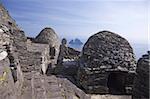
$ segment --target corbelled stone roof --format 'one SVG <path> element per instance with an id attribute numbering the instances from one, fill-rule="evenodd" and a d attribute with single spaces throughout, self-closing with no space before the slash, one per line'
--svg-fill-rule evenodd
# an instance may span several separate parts
<path id="1" fill-rule="evenodd" d="M 82 55 L 82 60 L 85 64 L 83 65 L 93 68 L 101 67 L 99 68 L 106 66 L 106 68 L 114 69 L 119 68 L 117 69 L 122 68 L 122 70 L 126 70 L 124 69 L 130 70 L 134 70 L 135 68 L 135 59 L 134 55 L 133 50 L 129 43 L 126 39 L 122 37 L 117 34 L 107 31 L 102 31 L 90 37 L 86 43 L 83 48 Z"/>
<path id="2" fill-rule="evenodd" d="M 36 35 L 35 42 L 41 43 L 45 43 L 48 44 L 52 46 L 59 44 L 60 44 L 58 35 L 57 35 L 53 29 L 49 27 L 44 28 L 37 36 Z"/>
<path id="3" fill-rule="evenodd" d="M 93 93 L 107 93 L 108 89 L 107 83 L 109 78 L 108 77 L 110 73 L 117 73 L 118 76 L 122 76 L 120 79 L 124 77 L 124 73 L 127 73 L 131 71 L 135 71 L 136 63 L 134 56 L 133 50 L 128 41 L 124 38 L 120 36 L 119 35 L 109 31 L 102 31 L 100 32 L 99 32 L 90 37 L 83 47 L 80 63 L 80 68 L 78 71 L 78 80 L 81 85 L 85 90 L 86 92 Z M 119 85 L 123 85 L 123 82 L 120 83 L 116 81 Z M 116 78 L 119 79 L 119 78 L 120 77 Z"/>

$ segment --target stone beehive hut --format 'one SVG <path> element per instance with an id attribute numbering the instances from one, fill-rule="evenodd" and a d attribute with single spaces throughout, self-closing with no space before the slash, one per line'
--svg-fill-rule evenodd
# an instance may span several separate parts
<path id="1" fill-rule="evenodd" d="M 149 74 L 150 60 L 150 51 L 148 51 L 148 54 L 144 55 L 143 56 L 143 57 L 138 60 L 137 67 L 137 71 L 136 69 L 137 74 L 135 78 L 133 90 L 133 99 L 149 99 Z"/>
<path id="2" fill-rule="evenodd" d="M 78 80 L 80 84 L 86 92 L 91 93 L 106 93 L 111 92 L 115 94 L 120 94 L 125 93 L 126 79 L 130 79 L 128 77 L 129 72 L 134 71 L 135 69 L 136 64 L 132 47 L 130 45 L 127 40 L 116 34 L 108 31 L 102 31 L 90 37 L 83 47 L 80 64 L 80 67 L 78 71 Z"/>
<path id="3" fill-rule="evenodd" d="M 40 32 L 38 36 L 36 36 L 35 41 L 37 43 L 49 44 L 50 47 L 50 52 L 52 51 L 51 50 L 55 49 L 54 50 L 55 55 L 51 55 L 49 56 L 54 56 L 55 61 L 53 62 L 56 63 L 59 52 L 59 48 L 60 44 L 59 37 L 58 36 L 52 28 L 46 28 L 44 29 Z M 52 54 L 50 53 L 48 53 L 50 54 Z"/>
<path id="4" fill-rule="evenodd" d="M 75 98 L 88 99 L 86 94 L 83 91 L 79 89 L 66 79 L 62 78 L 58 78 L 55 76 L 49 75 L 51 76 L 42 75 L 41 73 L 41 69 L 43 70 L 43 74 L 46 70 L 46 67 L 49 63 L 50 58 L 48 58 L 54 55 L 54 61 L 58 59 L 56 57 L 58 52 L 59 40 L 57 36 L 54 31 L 50 28 L 45 28 L 36 38 L 37 43 L 31 41 L 31 39 L 27 39 L 24 32 L 18 28 L 15 22 L 10 16 L 5 8 L 0 4 L 0 99 L 57 99 L 65 99 L 63 98 L 69 99 L 73 97 Z M 49 47 L 53 49 L 51 51 Z M 56 52 L 55 55 L 52 52 Z M 32 40 L 35 41 L 34 37 Z M 42 43 L 46 43 L 47 44 L 42 44 Z M 6 58 L 6 54 L 7 52 L 7 56 Z M 55 48 L 56 51 L 54 51 Z"/>

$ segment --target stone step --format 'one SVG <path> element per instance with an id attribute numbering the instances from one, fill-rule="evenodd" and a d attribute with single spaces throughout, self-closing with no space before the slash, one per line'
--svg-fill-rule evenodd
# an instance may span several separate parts
<path id="1" fill-rule="evenodd" d="M 63 97 L 55 97 L 53 98 L 49 98 L 52 99 L 66 99 Z"/>
<path id="2" fill-rule="evenodd" d="M 64 97 L 66 96 L 62 93 L 64 92 L 58 91 L 60 92 L 50 92 L 50 90 L 47 94 L 48 98 L 60 97 Z"/>
<path id="3" fill-rule="evenodd" d="M 131 96 L 125 95 L 91 95 L 91 99 L 131 99 Z"/>

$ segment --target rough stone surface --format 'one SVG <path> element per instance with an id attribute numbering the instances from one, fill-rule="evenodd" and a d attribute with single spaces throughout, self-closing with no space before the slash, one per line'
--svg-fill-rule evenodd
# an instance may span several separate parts
<path id="1" fill-rule="evenodd" d="M 61 42 L 61 44 L 59 48 L 60 51 L 58 57 L 57 63 L 58 65 L 62 65 L 64 61 L 65 57 L 69 55 L 68 51 L 67 42 L 67 41 L 64 37 Z"/>
<path id="2" fill-rule="evenodd" d="M 16 24 L 15 20 L 13 20 L 11 16 L 10 16 L 8 12 L 2 4 L 0 2 L 0 25 L 3 25 L 1 24 L 5 25 L 10 28 L 18 28 L 17 24 Z"/>
<path id="3" fill-rule="evenodd" d="M 8 54 L 8 56 L 7 56 L 9 60 L 10 63 L 9 68 L 10 68 L 14 83 L 15 83 L 15 89 L 16 87 L 15 91 L 17 94 L 17 98 L 20 98 L 22 86 L 22 84 L 24 80 L 23 75 L 19 61 L 17 54 L 18 55 L 15 51 L 16 50 L 13 46 L 9 45 L 7 45 L 6 48 L 5 48 Z"/>
<path id="4" fill-rule="evenodd" d="M 42 30 L 39 34 L 39 35 L 36 36 L 35 41 L 36 43 L 40 43 L 49 44 L 50 48 L 54 48 L 55 50 L 55 54 L 54 59 L 56 59 L 57 60 L 59 52 L 59 48 L 60 44 L 59 38 L 55 32 L 52 28 L 46 28 Z M 56 64 L 57 61 L 53 62 Z"/>
<path id="5" fill-rule="evenodd" d="M 53 60 L 50 59 L 51 57 L 49 54 L 50 49 L 48 44 L 42 44 L 30 42 L 27 42 L 27 50 L 30 52 L 35 53 L 33 54 L 40 53 L 42 54 L 37 54 L 40 56 L 36 56 L 36 59 L 34 60 L 35 64 L 38 60 L 37 59 L 36 61 L 37 57 L 39 57 L 39 61 L 41 61 L 39 65 L 38 63 L 38 65 L 44 74 L 45 74 L 48 66 L 51 62 Z M 36 65 L 33 67 L 37 67 L 37 63 Z M 32 59 L 31 63 L 33 61 Z"/>
<path id="6" fill-rule="evenodd" d="M 62 44 L 60 46 L 59 50 L 60 50 L 57 63 L 58 65 L 63 64 L 64 60 L 68 59 L 72 60 L 70 59 L 75 60 L 77 60 L 79 58 L 80 52 L 72 48 L 67 46 L 67 41 L 64 37 L 62 40 Z"/>
<path id="7" fill-rule="evenodd" d="M 22 69 L 24 67 L 22 66 L 26 66 L 28 65 L 24 64 L 24 60 L 25 60 L 29 57 L 24 57 L 24 54 L 25 56 L 28 52 L 27 51 L 27 47 L 26 43 L 27 39 L 24 32 L 20 30 L 13 30 L 13 32 L 11 34 L 13 38 L 13 40 L 12 47 L 13 45 L 16 49 L 15 52 L 19 54 L 18 55 L 19 62 L 21 66 Z"/>
<path id="8" fill-rule="evenodd" d="M 25 33 L 18 28 L 15 22 L 9 15 L 5 8 L 1 5 L 0 6 L 0 12 L 1 10 L 0 17 L 0 25 L 4 25 L 0 29 L 1 29 L 0 34 L 0 49 L 5 50 L 9 53 L 7 58 L 1 61 L 0 62 L 0 99 L 68 99 L 77 98 L 88 99 L 85 93 L 70 82 L 66 79 L 62 78 L 58 78 L 54 76 L 50 76 L 42 75 L 41 70 L 46 71 L 46 66 L 54 60 L 57 60 L 57 57 L 59 49 L 59 41 L 58 37 L 53 30 L 49 28 L 45 28 L 34 40 L 34 38 L 30 39 L 25 36 Z M 53 48 L 55 48 L 56 52 L 54 59 L 51 59 L 53 55 L 52 55 L 54 51 Z M 73 55 L 74 52 L 69 52 Z M 14 71 L 15 73 L 15 81 L 14 78 Z M 2 28 L 5 27 L 5 30 Z M 4 31 L 7 30 L 9 31 Z"/>
<path id="9" fill-rule="evenodd" d="M 74 85 L 66 79 L 62 78 L 57 78 L 56 76 L 52 75 L 50 76 L 42 75 L 38 72 L 31 72 L 27 75 L 31 75 L 29 76 L 25 76 L 28 77 L 28 80 L 25 81 L 25 85 L 29 86 L 22 89 L 24 93 L 22 95 L 23 99 L 71 99 L 74 97 L 72 96 L 79 97 L 79 99 L 90 99 L 83 91 L 79 89 Z"/>
<path id="10" fill-rule="evenodd" d="M 131 99 L 131 96 L 127 95 L 91 95 L 91 99 Z"/>
<path id="11" fill-rule="evenodd" d="M 20 50 L 16 48 L 15 42 L 17 41 L 17 45 L 21 45 L 23 47 L 22 43 L 20 42 L 21 40 L 20 41 L 16 40 L 15 41 L 15 37 L 17 39 L 21 39 L 19 35 L 21 35 L 21 33 L 14 34 L 17 33 L 13 30 L 19 30 L 19 28 L 16 24 L 15 22 L 11 17 L 8 12 L 2 5 L 1 3 L 0 5 L 0 25 L 1 25 L 0 29 L 5 30 L 0 32 L 0 48 L 3 50 L 8 51 L 4 45 L 8 45 L 10 47 L 9 49 L 9 53 L 12 55 L 10 55 L 5 59 L 8 59 L 8 63 L 6 62 L 0 62 L 0 64 L 3 63 L 3 66 L 7 68 L 3 71 L 4 70 L 2 69 L 1 69 L 6 76 L 9 75 L 8 79 L 6 79 L 6 83 L 5 86 L 1 87 L 0 89 L 2 93 L 1 94 L 0 99 L 20 99 L 21 89 L 22 88 L 23 76 L 19 60 L 18 53 L 19 53 L 18 50 Z M 11 67 L 10 67 L 12 63 L 12 60 L 16 68 L 16 73 L 17 73 L 16 77 L 17 77 L 16 81 L 14 83 L 13 72 L 15 71 L 12 71 Z M 7 69 L 8 70 L 10 71 L 6 73 L 5 73 Z M 9 92 L 12 91 L 12 93 Z M 4 89 L 6 90 L 3 90 Z"/>
<path id="12" fill-rule="evenodd" d="M 78 51 L 70 47 L 68 47 L 68 56 L 66 56 L 66 58 L 73 59 L 78 59 L 80 54 L 80 51 Z"/>
<path id="13" fill-rule="evenodd" d="M 26 37 L 24 32 L 19 28 L 15 22 L 11 17 L 6 9 L 0 4 L 0 49 L 6 51 L 7 51 L 8 55 L 5 59 L 0 61 L 0 99 L 90 99 L 89 95 L 84 92 L 75 86 L 76 80 L 76 75 L 78 68 L 78 60 L 75 61 L 76 57 L 79 57 L 80 52 L 76 51 L 72 48 L 68 48 L 68 56 L 63 56 L 70 59 L 63 63 L 64 67 L 59 75 L 55 76 L 51 74 L 48 76 L 41 72 L 41 70 L 46 71 L 47 65 L 52 63 L 56 63 L 59 51 L 59 45 L 60 45 L 58 37 L 54 31 L 54 30 L 50 28 L 46 28 L 42 30 L 40 34 L 35 38 Z M 118 78 L 124 78 L 124 74 L 129 73 L 126 73 L 134 68 L 129 68 L 131 66 L 126 66 L 126 64 L 120 66 L 112 65 L 112 67 L 116 67 L 110 69 L 108 65 L 102 66 L 99 64 L 101 59 L 93 58 L 95 60 L 91 64 L 85 65 L 80 65 L 84 67 L 79 69 L 78 77 L 80 78 L 85 73 L 86 77 L 88 77 L 91 79 L 82 79 L 88 83 L 80 83 L 84 89 L 88 86 L 88 88 L 96 88 L 92 91 L 98 92 L 97 88 L 101 88 L 102 92 L 107 86 L 99 86 L 99 84 L 107 84 L 99 79 L 103 78 L 109 78 L 109 72 L 120 72 Z M 132 58 L 126 59 L 126 56 L 128 56 L 128 52 L 132 53 L 132 49 L 128 49 L 129 45 L 124 40 L 122 43 L 116 43 L 115 41 L 116 37 L 113 38 L 109 37 L 115 42 L 111 43 L 108 39 L 108 41 L 102 40 L 106 43 L 107 42 L 115 48 L 116 46 L 122 51 L 126 50 L 127 54 L 121 54 L 121 61 L 126 61 L 122 63 L 126 63 L 127 60 L 133 63 L 129 63 L 134 67 Z M 118 59 L 116 58 L 119 56 L 113 54 L 111 64 L 115 58 L 115 63 Z M 96 55 L 98 54 L 93 54 L 94 49 L 101 48 L 97 46 L 91 51 L 93 52 L 88 56 Z M 99 72 L 99 69 L 104 69 L 104 73 Z M 116 52 L 111 52 L 110 53 L 108 49 L 108 55 L 112 53 L 118 53 Z M 90 51 L 88 47 L 85 47 L 83 52 L 86 52 L 85 50 L 86 48 Z M 98 61 L 98 65 L 91 65 Z M 104 99 L 111 98 L 104 95 Z M 106 61 L 109 58 L 101 58 Z M 108 48 L 100 41 L 105 47 L 103 49 Z M 96 43 L 92 43 L 94 46 L 96 45 Z M 123 56 L 125 58 L 125 60 L 122 60 Z M 118 99 L 124 98 L 122 96 Z M 119 46 L 123 46 L 123 49 Z M 83 56 L 87 56 L 84 53 Z M 121 68 L 125 66 L 127 68 Z M 88 84 L 92 84 L 89 87 Z M 105 56 L 103 53 L 102 51 L 102 55 Z M 15 81 L 14 78 L 14 73 L 15 75 Z M 86 87 L 82 85 L 85 84 Z M 99 96 L 98 98 L 103 96 Z M 87 61 L 88 62 L 92 60 Z M 117 41 L 118 42 L 118 37 Z M 100 51 L 102 50 L 97 50 Z M 83 58 L 85 57 L 80 57 Z M 118 80 L 120 79 L 115 79 Z"/>
<path id="14" fill-rule="evenodd" d="M 143 55 L 142 58 L 139 59 L 137 65 L 137 71 L 136 69 L 137 74 L 135 78 L 133 92 L 133 98 L 131 99 L 149 99 L 149 75 L 150 61 L 150 52 L 148 52 L 148 54 Z"/>
<path id="15" fill-rule="evenodd" d="M 9 67 L 10 64 L 8 58 L 5 59 L 0 61 L 0 99 L 16 99 L 17 97 L 15 91 L 15 85 L 12 77 L 10 68 Z"/>
<path id="16" fill-rule="evenodd" d="M 134 56 L 133 50 L 127 40 L 116 34 L 108 31 L 102 31 L 90 37 L 83 47 L 80 64 L 80 68 L 78 72 L 78 78 L 79 82 L 82 86 L 86 92 L 93 93 L 107 93 L 109 88 L 108 89 L 109 83 L 110 85 L 111 87 L 116 86 L 111 84 L 109 81 L 109 80 L 117 79 L 113 81 L 115 82 L 110 81 L 111 82 L 115 84 L 118 84 L 119 88 L 124 87 L 125 87 L 125 75 L 127 75 L 129 71 L 135 71 L 136 63 Z M 114 89 L 116 92 L 117 94 L 117 91 L 122 90 L 121 89 Z M 111 77 L 112 73 L 114 75 Z M 122 81 L 123 82 L 118 82 L 118 81 Z M 119 85 L 120 83 L 120 87 Z"/>

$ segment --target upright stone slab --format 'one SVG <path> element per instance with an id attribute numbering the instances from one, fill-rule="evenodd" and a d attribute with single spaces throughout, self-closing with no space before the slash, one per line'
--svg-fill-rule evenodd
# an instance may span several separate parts
<path id="1" fill-rule="evenodd" d="M 57 64 L 62 65 L 63 63 L 63 61 L 66 55 L 67 57 L 68 53 L 67 40 L 64 38 L 63 37 L 59 50 L 60 50 L 58 58 Z"/>
<path id="2" fill-rule="evenodd" d="M 87 93 L 107 93 L 111 92 L 115 94 L 120 94 L 125 93 L 126 88 L 125 90 L 126 84 L 125 86 L 126 80 L 127 77 L 128 79 L 128 75 L 130 71 L 135 71 L 136 62 L 134 56 L 133 50 L 127 40 L 116 34 L 108 31 L 104 31 L 100 32 L 91 36 L 85 44 L 83 48 L 81 57 L 80 62 L 80 67 L 78 71 L 78 75 L 77 76 L 79 83 L 82 87 Z"/>
<path id="3" fill-rule="evenodd" d="M 148 51 L 148 54 L 143 55 L 142 58 L 139 59 L 137 65 L 137 71 L 136 69 L 137 74 L 135 78 L 133 91 L 133 95 L 132 99 L 149 99 L 149 75 L 150 61 L 150 51 Z"/>

